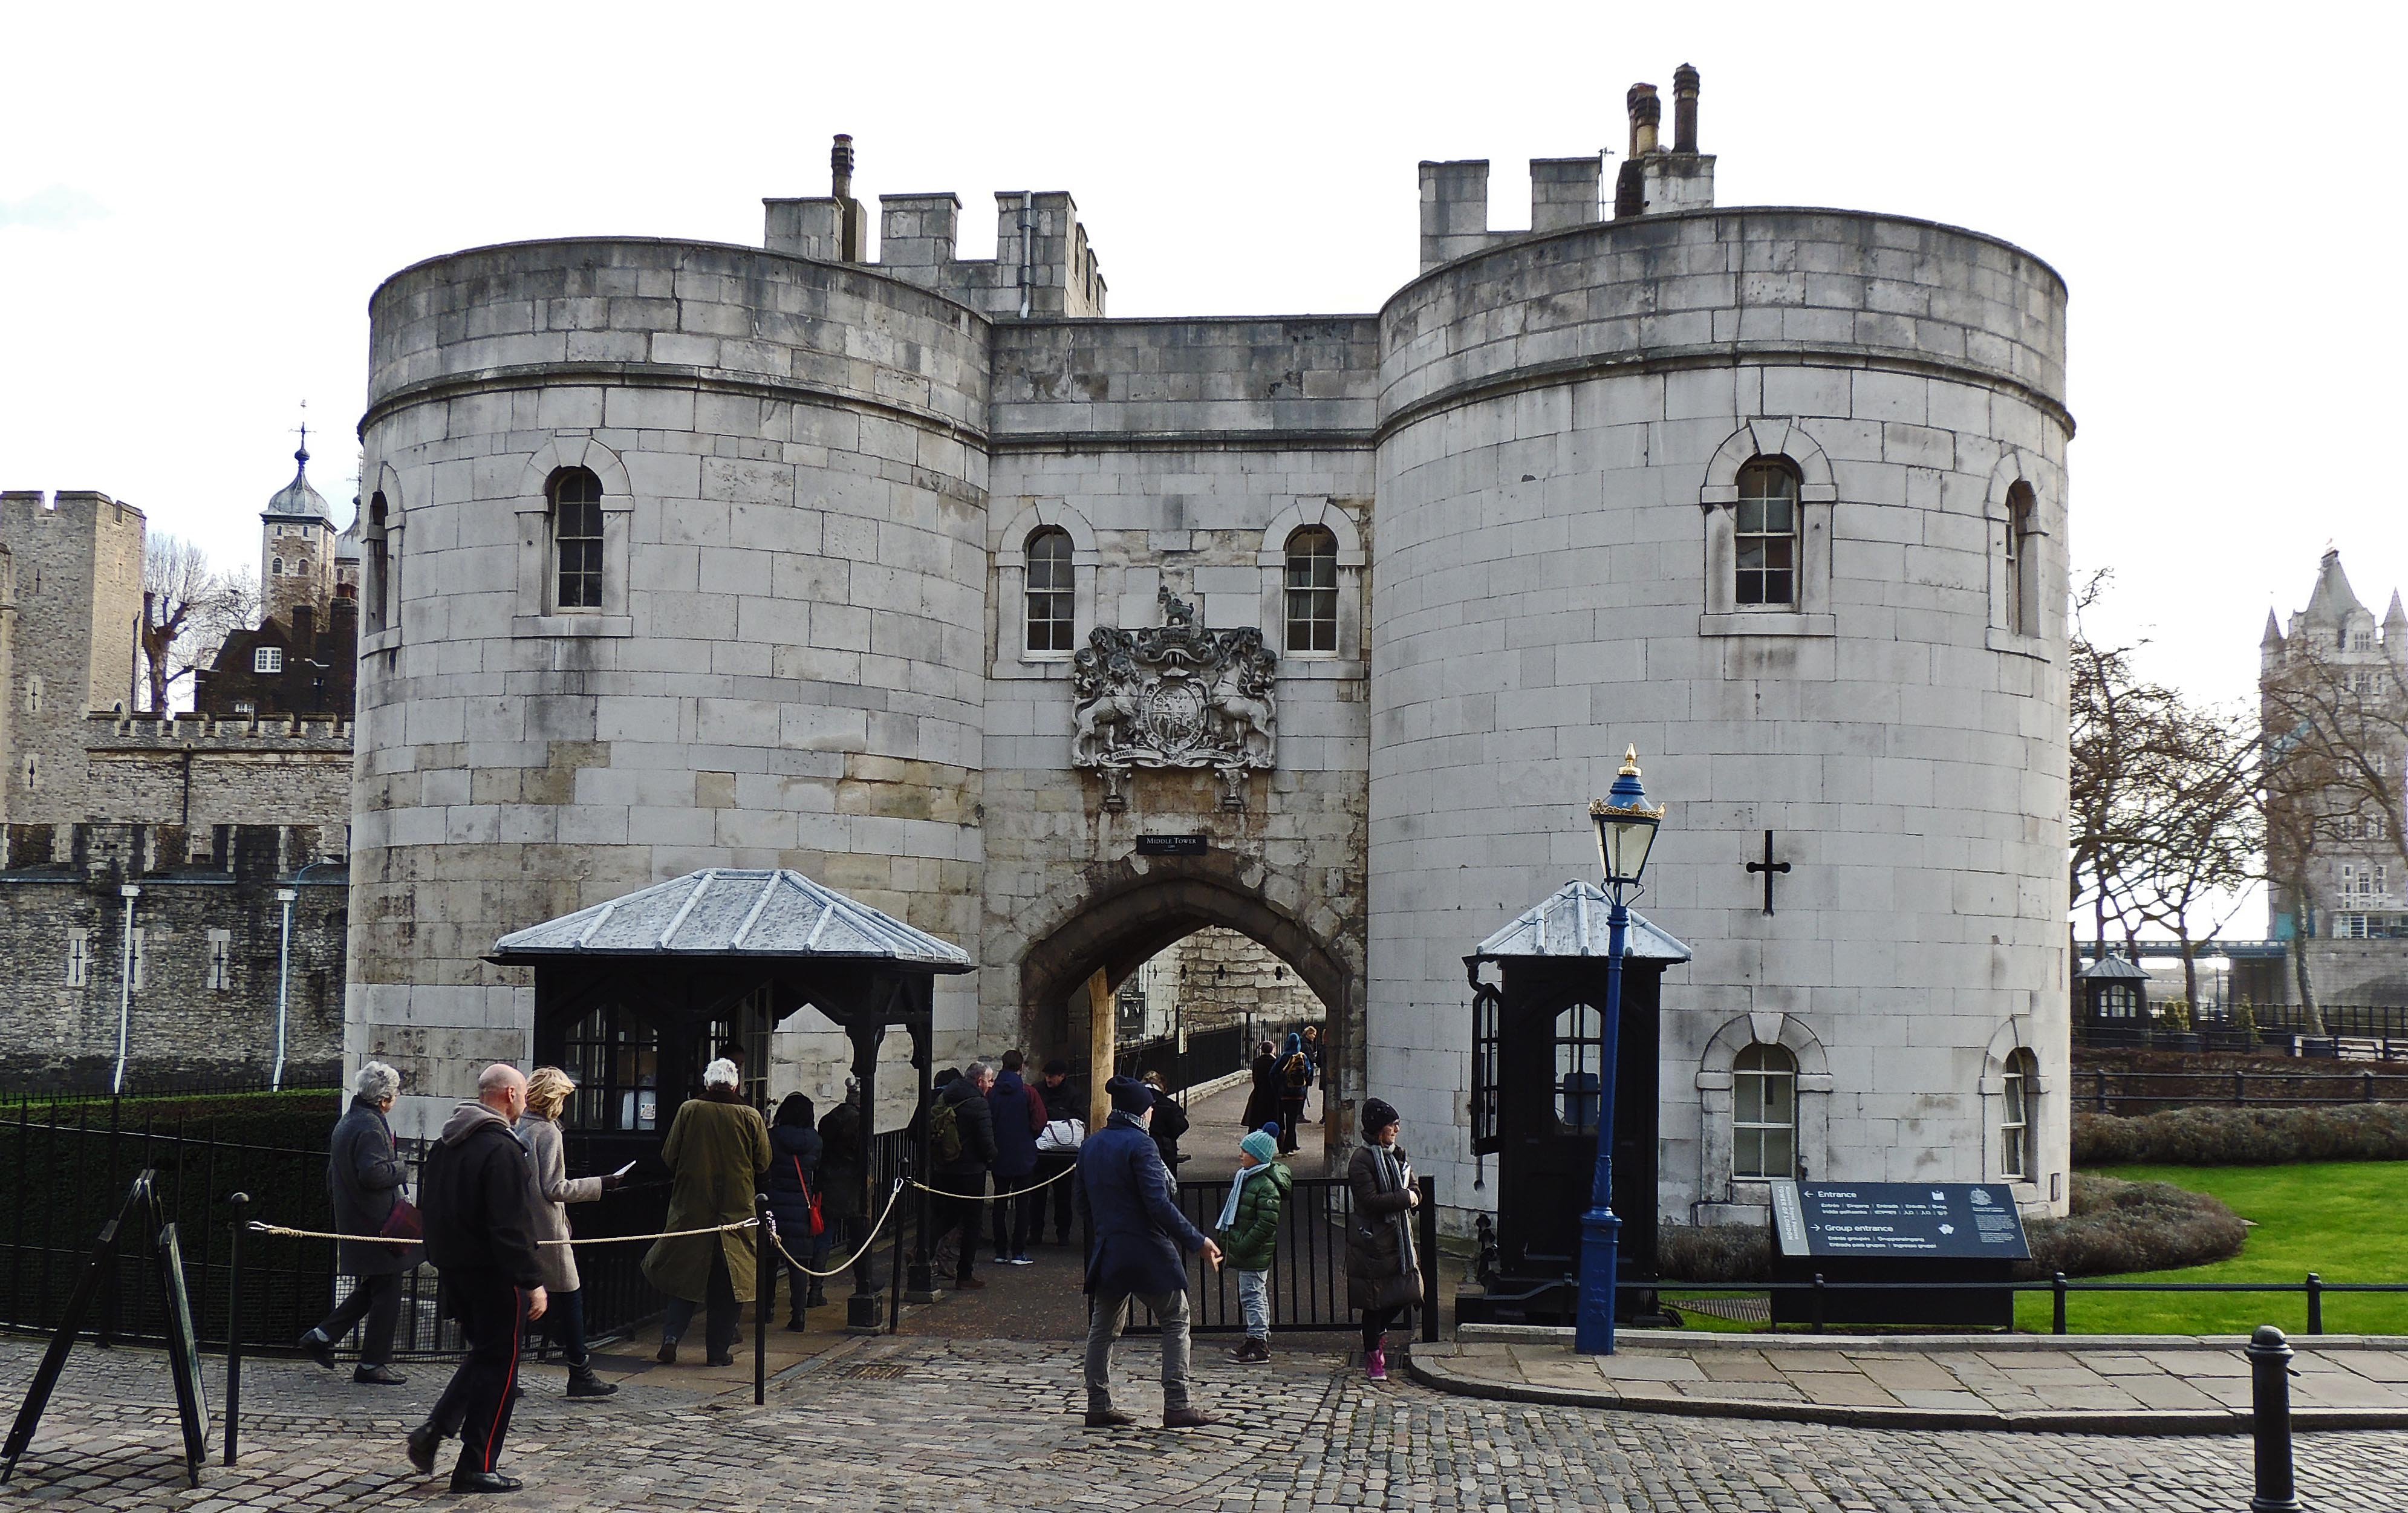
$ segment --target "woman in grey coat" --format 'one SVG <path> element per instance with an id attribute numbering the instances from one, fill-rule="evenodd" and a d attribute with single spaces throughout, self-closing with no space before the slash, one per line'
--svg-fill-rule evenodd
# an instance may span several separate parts
<path id="1" fill-rule="evenodd" d="M 347 1235 L 378 1236 L 394 1210 L 408 1168 L 397 1155 L 386 1116 L 398 1095 L 399 1075 L 382 1063 L 367 1062 L 355 1074 L 355 1097 L 331 1135 L 328 1170 L 335 1231 Z M 373 1238 L 337 1241 L 338 1272 L 356 1280 L 349 1295 L 319 1324 L 301 1336 L 299 1349 L 323 1367 L 334 1368 L 334 1345 L 365 1319 L 360 1363 L 354 1373 L 354 1382 L 379 1386 L 401 1384 L 407 1379 L 389 1365 L 399 1311 L 402 1276 L 418 1264 L 419 1246 Z"/>
<path id="2" fill-rule="evenodd" d="M 569 1240 L 572 1233 L 565 1211 L 567 1204 L 594 1201 L 619 1185 L 620 1178 L 612 1174 L 575 1178 L 566 1178 L 559 1119 L 575 1083 L 562 1069 L 539 1066 L 528 1078 L 525 1110 L 514 1129 L 527 1149 L 542 1203 L 535 1215 L 533 1227 L 549 1303 L 547 1324 L 569 1368 L 567 1398 L 605 1397 L 617 1392 L 617 1384 L 602 1380 L 593 1370 L 584 1330 L 580 1278 L 571 1245 L 541 1243 Z"/>

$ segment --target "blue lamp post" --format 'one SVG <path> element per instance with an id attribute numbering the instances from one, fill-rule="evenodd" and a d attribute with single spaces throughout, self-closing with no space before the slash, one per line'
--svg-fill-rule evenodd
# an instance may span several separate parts
<path id="1" fill-rule="evenodd" d="M 1629 918 L 1627 899 L 1639 891 L 1640 880 L 1665 808 L 1647 805 L 1634 745 L 1627 749 L 1625 761 L 1607 798 L 1592 801 L 1589 812 L 1597 827 L 1605 888 L 1610 903 L 1607 979 L 1600 1052 L 1597 1149 L 1590 1206 L 1583 1216 L 1580 1285 L 1575 1349 L 1587 1354 L 1612 1354 L 1619 1220 L 1612 1210 L 1612 1145 L 1623 968 Z"/>

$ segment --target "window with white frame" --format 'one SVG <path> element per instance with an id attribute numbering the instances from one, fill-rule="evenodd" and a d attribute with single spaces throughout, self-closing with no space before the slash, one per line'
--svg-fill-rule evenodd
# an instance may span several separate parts
<path id="1" fill-rule="evenodd" d="M 1307 526 L 1292 534 L 1285 546 L 1285 649 L 1290 652 L 1311 653 L 1336 652 L 1338 646 L 1338 542 L 1334 534 L 1323 526 Z"/>
<path id="2" fill-rule="evenodd" d="M 1743 607 L 1791 608 L 1797 602 L 1799 474 L 1785 458 L 1757 458 L 1741 468 L 1737 479 L 1735 604 Z"/>
<path id="3" fill-rule="evenodd" d="M 1025 543 L 1025 650 L 1039 653 L 1067 653 L 1073 649 L 1076 596 L 1072 540 L 1067 530 L 1048 525 L 1032 533 Z"/>
<path id="4" fill-rule="evenodd" d="M 70 929 L 66 935 L 65 985 L 72 987 L 85 987 L 88 983 L 91 942 L 89 929 Z"/>
<path id="5" fill-rule="evenodd" d="M 2370 917 L 2362 913 L 2338 913 L 2333 916 L 2333 934 L 2335 938 L 2349 939 L 2370 939 Z"/>
<path id="6" fill-rule="evenodd" d="M 599 479 L 591 470 L 580 466 L 560 469 L 550 481 L 551 521 L 555 590 L 554 607 L 562 612 L 601 608 L 603 602 L 603 548 L 602 487 Z"/>
<path id="7" fill-rule="evenodd" d="M 1788 1178 L 1795 1175 L 1797 1120 L 1796 1090 L 1797 1062 L 1789 1050 L 1778 1045 L 1752 1043 L 1734 1059 L 1732 1076 L 1733 1177 L 1739 1178 Z"/>
<path id="8" fill-rule="evenodd" d="M 2035 1166 L 2034 1119 L 2034 1089 L 2037 1079 L 2037 1060 L 2028 1049 L 2019 1049 L 2009 1054 L 2001 1078 L 2000 1115 L 2000 1175 L 2008 1179 L 2031 1180 Z"/>
<path id="9" fill-rule="evenodd" d="M 208 934 L 208 989 L 222 992 L 229 990 L 231 935 L 228 929 L 210 929 Z"/>
<path id="10" fill-rule="evenodd" d="M 280 673 L 283 668 L 283 649 L 272 646 L 262 646 L 254 649 L 253 670 L 257 674 Z"/>

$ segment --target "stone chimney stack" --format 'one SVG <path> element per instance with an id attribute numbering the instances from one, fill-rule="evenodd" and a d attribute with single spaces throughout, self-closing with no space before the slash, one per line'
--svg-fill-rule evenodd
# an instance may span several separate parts
<path id="1" fill-rule="evenodd" d="M 1698 151 L 1698 104 L 1700 78 L 1697 68 L 1684 63 L 1674 72 L 1674 136 L 1673 151 L 1692 155 Z"/>
<path id="2" fill-rule="evenodd" d="M 769 250 L 825 261 L 858 263 L 866 260 L 866 211 L 852 192 L 855 155 L 851 135 L 837 134 L 831 146 L 831 195 L 823 198 L 765 199 L 765 245 Z"/>
<path id="3" fill-rule="evenodd" d="M 1657 138 L 1662 110 L 1656 85 L 1642 82 L 1632 85 L 1627 94 L 1627 107 L 1629 121 L 1629 158 L 1633 159 L 1660 150 Z"/>

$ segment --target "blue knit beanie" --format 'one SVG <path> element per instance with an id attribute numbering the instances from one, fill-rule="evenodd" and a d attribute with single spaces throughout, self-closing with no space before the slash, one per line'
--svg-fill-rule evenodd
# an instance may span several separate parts
<path id="1" fill-rule="evenodd" d="M 1255 1158 L 1257 1163 L 1268 1164 L 1272 1161 L 1277 1153 L 1276 1140 L 1273 1135 L 1262 1130 L 1249 1132 L 1240 1141 L 1240 1149 Z"/>

